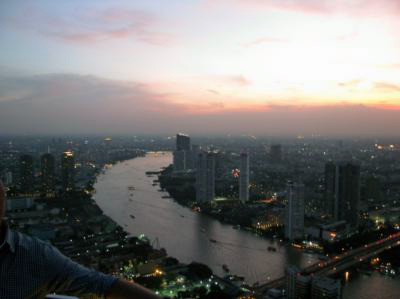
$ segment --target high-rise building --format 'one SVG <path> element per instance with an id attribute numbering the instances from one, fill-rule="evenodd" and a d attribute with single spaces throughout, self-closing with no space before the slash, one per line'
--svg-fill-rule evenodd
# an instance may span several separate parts
<path id="1" fill-rule="evenodd" d="M 49 194 L 55 191 L 55 159 L 53 155 L 48 153 L 41 156 L 41 174 L 42 192 L 46 194 Z"/>
<path id="2" fill-rule="evenodd" d="M 278 162 L 282 161 L 282 146 L 279 144 L 274 144 L 276 145 L 271 145 L 270 150 L 270 158 L 272 162 Z"/>
<path id="3" fill-rule="evenodd" d="M 181 134 L 177 134 L 176 137 L 176 149 L 174 152 L 173 166 L 175 171 L 181 171 L 194 168 L 193 161 L 193 154 L 191 150 L 190 137 L 187 135 Z"/>
<path id="4" fill-rule="evenodd" d="M 198 162 L 198 157 L 201 150 L 201 147 L 198 145 L 192 145 L 192 149 L 191 153 L 192 159 L 192 163 L 193 169 L 196 169 Z"/>
<path id="5" fill-rule="evenodd" d="M 66 191 L 71 191 L 75 189 L 75 165 L 74 156 L 73 152 L 69 151 L 63 153 L 61 160 L 61 170 L 62 178 L 63 190 Z"/>
<path id="6" fill-rule="evenodd" d="M 324 212 L 327 216 L 332 218 L 334 217 L 335 205 L 336 171 L 336 164 L 332 162 L 329 162 L 325 164 L 325 189 L 324 200 L 325 198 L 324 205 Z"/>
<path id="7" fill-rule="evenodd" d="M 173 152 L 173 167 L 174 171 L 182 171 L 186 169 L 186 151 L 182 150 L 177 150 Z"/>
<path id="8" fill-rule="evenodd" d="M 190 142 L 190 138 L 188 135 L 182 134 L 177 134 L 176 137 L 176 149 L 177 151 L 182 150 L 187 151 L 191 150 Z"/>
<path id="9" fill-rule="evenodd" d="M 285 272 L 287 299 L 310 299 L 311 277 L 307 275 L 303 275 L 301 269 L 296 266 L 291 265 L 287 267 Z"/>
<path id="10" fill-rule="evenodd" d="M 239 199 L 242 203 L 246 203 L 249 199 L 249 157 L 248 153 L 241 153 L 240 158 L 240 167 L 239 188 Z"/>
<path id="11" fill-rule="evenodd" d="M 19 163 L 20 161 L 19 170 L 19 186 L 20 192 L 25 193 L 32 193 L 34 190 L 34 174 L 33 157 L 30 155 L 22 155 L 20 158 Z"/>
<path id="12" fill-rule="evenodd" d="M 215 196 L 215 158 L 213 153 L 200 152 L 198 158 L 197 170 L 196 175 L 196 200 L 199 202 L 209 202 L 213 200 Z"/>
<path id="13" fill-rule="evenodd" d="M 287 205 L 286 210 L 285 233 L 285 237 L 290 240 L 299 239 L 303 237 L 304 233 L 304 184 L 294 183 L 290 181 L 287 185 Z"/>
<path id="14" fill-rule="evenodd" d="M 286 286 L 287 299 L 337 299 L 341 298 L 341 285 L 340 280 L 333 279 L 316 275 L 307 275 L 303 273 L 301 269 L 296 266 L 291 265 L 287 267 L 285 272 Z"/>
<path id="15" fill-rule="evenodd" d="M 357 228 L 359 223 L 359 212 L 360 190 L 360 166 L 350 162 L 340 162 L 342 163 L 331 164 L 327 164 L 325 170 L 325 197 L 327 210 L 333 217 L 335 221 L 345 220 L 351 228 Z"/>
<path id="16" fill-rule="evenodd" d="M 337 280 L 326 277 L 319 276 L 315 276 L 312 278 L 311 289 L 311 298 L 314 299 L 337 299 L 341 298 L 341 285 L 340 280 Z"/>

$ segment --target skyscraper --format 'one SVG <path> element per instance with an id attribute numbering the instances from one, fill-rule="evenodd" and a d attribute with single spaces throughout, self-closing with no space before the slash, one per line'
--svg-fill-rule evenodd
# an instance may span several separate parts
<path id="1" fill-rule="evenodd" d="M 194 168 L 193 167 L 193 157 L 191 149 L 190 138 L 188 135 L 181 134 L 177 134 L 176 137 L 176 150 L 174 151 L 173 162 L 174 170 L 177 171 L 181 171 Z"/>
<path id="2" fill-rule="evenodd" d="M 359 223 L 359 212 L 360 190 L 360 166 L 350 162 L 342 162 L 337 164 L 327 163 L 325 170 L 325 197 L 327 210 L 333 217 L 336 221 L 345 220 L 351 228 L 357 228 Z"/>
<path id="3" fill-rule="evenodd" d="M 177 150 L 173 152 L 173 167 L 174 171 L 182 171 L 186 169 L 186 151 L 182 150 Z"/>
<path id="4" fill-rule="evenodd" d="M 61 170 L 62 178 L 63 190 L 66 191 L 70 191 L 74 190 L 75 186 L 75 167 L 74 154 L 70 151 L 68 151 L 63 153 L 61 161 Z"/>
<path id="5" fill-rule="evenodd" d="M 301 269 L 296 266 L 291 265 L 286 268 L 285 273 L 286 285 L 287 299 L 310 299 L 311 283 L 311 277 L 307 275 L 303 275 Z"/>
<path id="6" fill-rule="evenodd" d="M 199 154 L 201 150 L 201 147 L 198 145 L 192 145 L 192 149 L 191 153 L 192 159 L 192 163 L 194 170 L 197 167 Z"/>
<path id="7" fill-rule="evenodd" d="M 215 196 L 215 158 L 213 153 L 200 152 L 198 158 L 197 170 L 196 175 L 196 200 L 199 202 L 209 202 L 213 200 Z"/>
<path id="8" fill-rule="evenodd" d="M 55 161 L 54 156 L 48 153 L 41 156 L 41 176 L 42 192 L 46 194 L 49 194 L 55 191 Z"/>
<path id="9" fill-rule="evenodd" d="M 336 164 L 332 162 L 329 162 L 325 164 L 325 182 L 324 207 L 324 213 L 328 216 L 333 218 L 334 217 L 335 205 L 336 171 Z"/>
<path id="10" fill-rule="evenodd" d="M 177 151 L 182 150 L 187 151 L 191 150 L 190 143 L 190 138 L 188 135 L 182 134 L 177 134 L 176 137 L 176 149 Z"/>
<path id="11" fill-rule="evenodd" d="M 285 228 L 285 237 L 290 240 L 299 239 L 303 237 L 304 233 L 304 184 L 294 183 L 290 181 L 287 185 L 287 200 Z"/>
<path id="12" fill-rule="evenodd" d="M 33 157 L 30 155 L 22 155 L 20 158 L 19 173 L 20 177 L 19 178 L 19 186 L 20 192 L 25 193 L 32 193 L 34 190 L 34 176 Z"/>
<path id="13" fill-rule="evenodd" d="M 239 199 L 242 203 L 246 203 L 249 199 L 249 157 L 248 153 L 241 153 L 240 158 L 240 167 L 239 188 Z"/>

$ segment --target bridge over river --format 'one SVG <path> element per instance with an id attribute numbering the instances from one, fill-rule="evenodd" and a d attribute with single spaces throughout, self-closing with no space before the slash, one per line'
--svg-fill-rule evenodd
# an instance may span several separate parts
<path id="1" fill-rule="evenodd" d="M 348 268 L 365 261 L 372 257 L 377 255 L 384 251 L 400 245 L 400 233 L 395 233 L 383 239 L 370 243 L 358 248 L 347 251 L 339 255 L 335 256 L 327 261 L 321 261 L 303 269 L 303 273 L 306 275 L 312 275 L 310 274 L 329 276 L 343 271 Z M 254 288 L 255 293 L 260 295 L 264 293 L 269 289 L 274 288 L 283 288 L 285 283 L 285 277 L 281 277 L 271 281 L 269 281 Z"/>

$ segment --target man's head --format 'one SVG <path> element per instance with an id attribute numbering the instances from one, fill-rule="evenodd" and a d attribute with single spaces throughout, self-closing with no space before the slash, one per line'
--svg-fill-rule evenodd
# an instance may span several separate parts
<path id="1" fill-rule="evenodd" d="M 1 179 L 0 181 L 0 227 L 1 225 L 2 219 L 5 215 L 5 211 L 6 197 L 5 189 L 3 185 Z"/>

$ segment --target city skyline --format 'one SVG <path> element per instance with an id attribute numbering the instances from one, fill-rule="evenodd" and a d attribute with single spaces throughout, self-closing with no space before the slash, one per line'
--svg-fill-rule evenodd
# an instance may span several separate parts
<path id="1" fill-rule="evenodd" d="M 123 133 L 164 134 L 184 130 L 191 134 L 230 134 L 234 133 L 245 134 L 351 136 L 394 136 L 400 128 L 398 115 L 400 90 L 400 40 L 398 33 L 400 8 L 398 2 L 393 0 L 375 1 L 242 1 L 121 1 L 44 1 L 3 1 L 0 5 L 0 49 L 3 54 L 0 58 L 0 125 L 8 130 L 0 133 L 22 134 Z"/>

